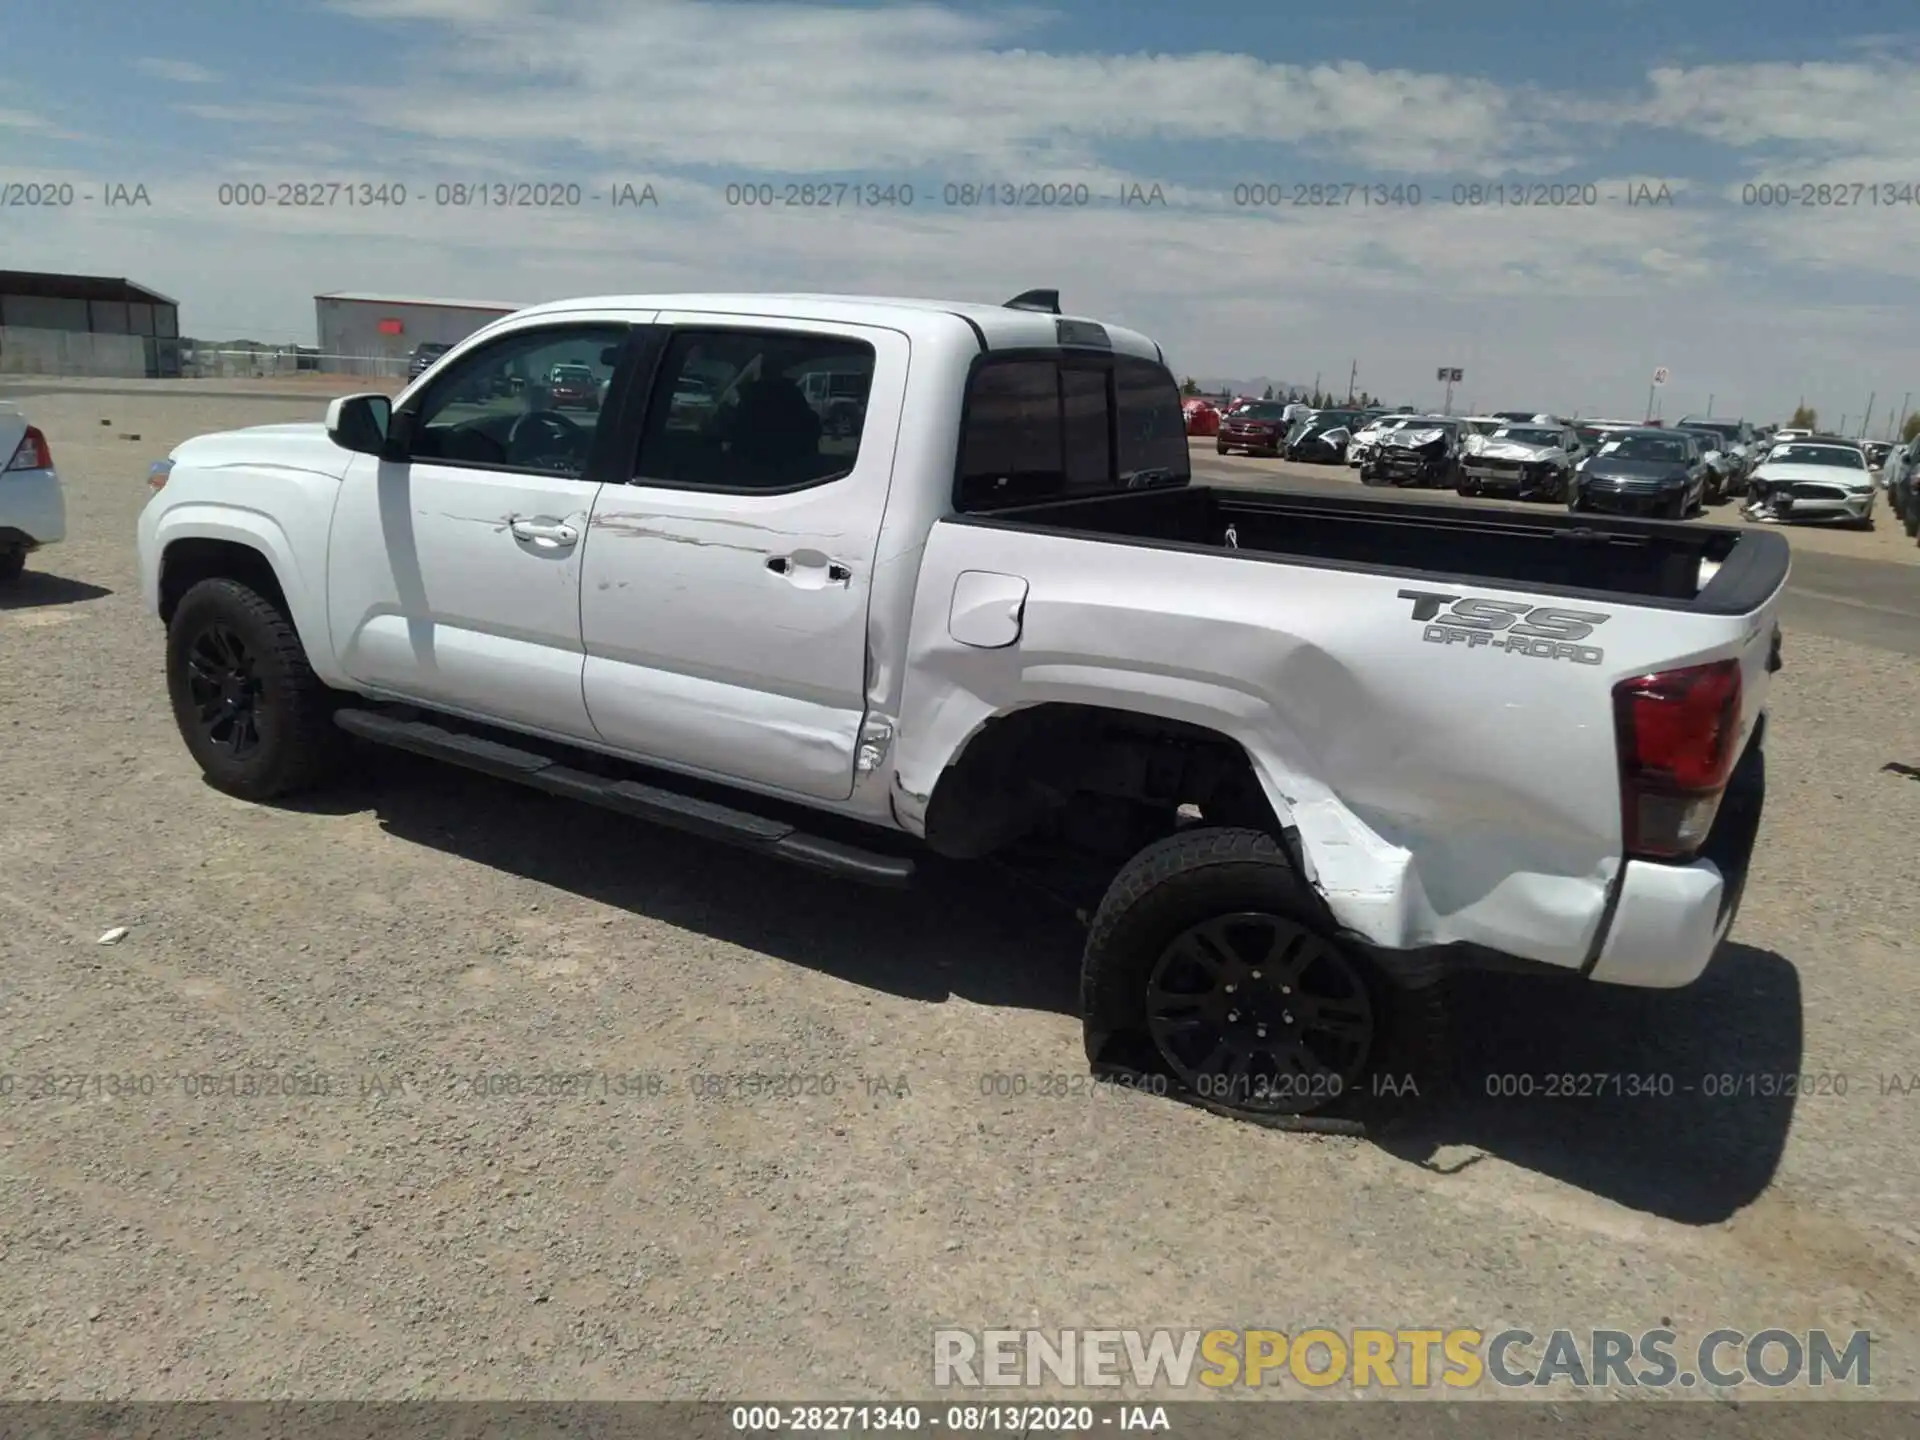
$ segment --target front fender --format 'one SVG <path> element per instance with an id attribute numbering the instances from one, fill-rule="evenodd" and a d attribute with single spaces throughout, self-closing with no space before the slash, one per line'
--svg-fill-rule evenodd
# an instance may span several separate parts
<path id="1" fill-rule="evenodd" d="M 147 609 L 157 617 L 160 609 L 160 591 L 168 548 L 183 540 L 209 540 L 245 546 L 265 558 L 279 583 L 293 623 L 315 673 L 327 684 L 342 685 L 346 677 L 334 665 L 325 601 L 325 534 L 329 517 L 320 519 L 320 543 L 303 551 L 278 519 L 264 512 L 223 501 L 187 501 L 175 503 L 142 520 L 143 587 Z"/>

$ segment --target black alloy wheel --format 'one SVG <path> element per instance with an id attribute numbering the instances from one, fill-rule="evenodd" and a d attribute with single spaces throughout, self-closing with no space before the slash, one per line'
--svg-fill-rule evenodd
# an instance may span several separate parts
<path id="1" fill-rule="evenodd" d="M 207 745 L 238 761 L 252 755 L 261 745 L 259 702 L 262 686 L 258 662 L 236 629 L 221 621 L 211 621 L 193 636 L 186 653 L 186 684 L 200 729 Z"/>
<path id="2" fill-rule="evenodd" d="M 1309 1109 L 1354 1084 L 1374 1047 L 1374 1010 L 1365 982 L 1350 961 L 1325 940 L 1289 918 L 1264 912 L 1244 911 L 1212 917 L 1183 931 L 1165 948 L 1150 972 L 1146 1000 L 1146 1026 L 1157 1050 L 1177 1078 L 1200 1097 L 1245 1110 L 1287 1115 Z"/>
<path id="3" fill-rule="evenodd" d="M 166 677 L 171 708 L 181 735 L 206 779 L 224 793 L 255 802 L 287 795 L 321 782 L 333 769 L 344 738 L 332 721 L 337 697 L 315 676 L 293 625 L 277 603 L 242 581 L 220 577 L 197 582 L 179 599 L 168 622 Z"/>

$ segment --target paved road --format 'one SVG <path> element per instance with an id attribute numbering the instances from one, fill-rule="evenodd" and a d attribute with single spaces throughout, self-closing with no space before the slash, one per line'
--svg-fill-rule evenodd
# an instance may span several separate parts
<path id="1" fill-rule="evenodd" d="M 1920 658 L 1920 564 L 1905 563 L 1901 549 L 1887 542 L 1900 537 L 1882 514 L 1882 534 L 1785 530 L 1793 546 L 1793 569 L 1781 616 L 1791 631 L 1808 632 Z M 1194 477 L 1204 483 L 1348 497 L 1360 489 L 1350 470 L 1194 454 Z M 1511 502 L 1464 500 L 1448 491 L 1424 490 L 1411 493 L 1419 501 L 1484 506 Z M 1717 513 L 1716 523 L 1738 523 L 1730 510 Z M 1869 549 L 1901 557 L 1876 559 Z"/>

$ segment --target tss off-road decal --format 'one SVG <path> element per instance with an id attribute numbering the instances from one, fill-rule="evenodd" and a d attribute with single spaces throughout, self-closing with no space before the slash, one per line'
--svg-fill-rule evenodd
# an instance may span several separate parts
<path id="1" fill-rule="evenodd" d="M 1492 648 L 1532 658 L 1570 660 L 1579 664 L 1598 665 L 1605 655 L 1601 648 L 1579 643 L 1611 617 L 1604 613 L 1535 606 L 1522 602 L 1401 589 L 1398 597 L 1413 602 L 1411 619 L 1422 624 L 1424 642 Z"/>

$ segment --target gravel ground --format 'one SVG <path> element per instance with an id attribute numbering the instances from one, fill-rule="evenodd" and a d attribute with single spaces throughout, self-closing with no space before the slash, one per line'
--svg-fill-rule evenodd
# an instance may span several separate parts
<path id="1" fill-rule="evenodd" d="M 1878 1393 L 1920 1396 L 1920 1077 L 1914 837 L 1920 834 L 1920 669 L 1889 651 L 1791 635 L 1774 694 L 1773 793 L 1747 904 L 1729 945 L 1696 988 L 1668 995 L 1491 978 L 1474 982 L 1458 1099 L 1420 1132 L 1386 1144 L 1274 1134 L 1147 1098 L 1041 1097 L 1039 1076 L 1081 1072 L 1073 927 L 984 873 L 943 869 L 923 894 L 868 892 L 399 756 L 374 759 L 358 782 L 305 809 L 248 807 L 202 785 L 166 714 L 158 626 L 140 613 L 131 535 L 148 460 L 201 429 L 311 417 L 315 402 L 86 394 L 29 401 L 69 485 L 72 534 L 0 608 L 0 1034 L 13 1083 L 0 1108 L 0 1391 L 11 1398 L 584 1398 L 928 1396 L 933 1326 L 1526 1326 L 1873 1330 Z M 1844 1092 L 1788 1099 L 1487 1100 L 1489 1072 L 1835 1076 Z M 689 1077 L 748 1072 L 809 1076 L 802 1098 L 689 1095 Z M 327 1093 L 251 1098 L 186 1083 L 267 1065 Z M 480 1078 L 591 1074 L 584 1095 L 491 1094 Z M 1031 1077 L 1023 1098 L 984 1096 L 996 1073 Z M 29 1077 L 78 1077 L 49 1099 Z"/>

